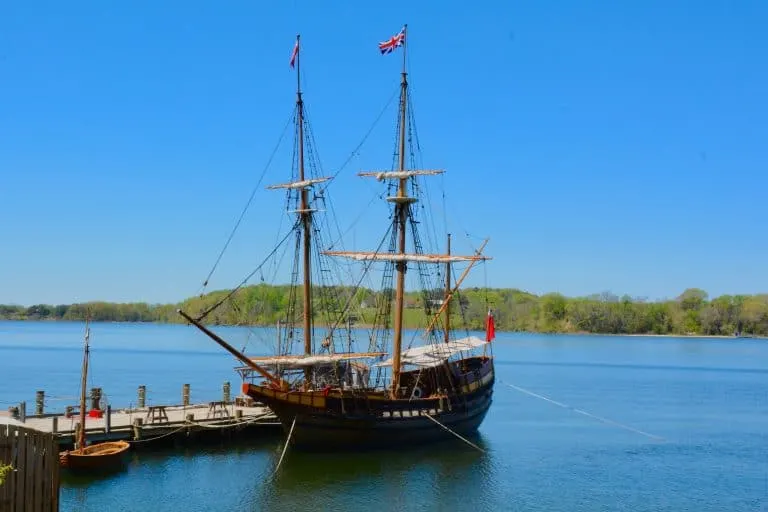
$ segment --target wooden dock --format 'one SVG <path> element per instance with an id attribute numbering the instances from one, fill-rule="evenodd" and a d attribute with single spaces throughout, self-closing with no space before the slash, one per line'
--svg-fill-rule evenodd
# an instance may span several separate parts
<path id="1" fill-rule="evenodd" d="M 280 424 L 272 412 L 264 406 L 238 406 L 233 403 L 217 402 L 210 402 L 203 404 L 165 406 L 161 405 L 130 409 L 111 410 L 109 406 L 101 417 L 86 416 L 85 427 L 86 438 L 90 442 L 125 440 L 137 443 L 157 440 L 178 434 L 187 437 L 199 431 L 233 431 L 238 432 L 256 427 L 280 428 Z M 60 445 L 73 445 L 79 424 L 78 415 L 48 414 L 39 416 L 33 416 L 25 418 L 25 424 L 37 430 L 54 434 Z"/>
<path id="2" fill-rule="evenodd" d="M 229 381 L 223 383 L 221 400 L 195 404 L 190 404 L 190 385 L 185 383 L 182 387 L 182 405 L 170 405 L 146 404 L 147 392 L 146 385 L 137 386 L 137 407 L 114 409 L 102 400 L 102 388 L 92 388 L 85 420 L 85 434 L 87 443 L 124 440 L 136 445 L 153 445 L 152 441 L 163 441 L 170 442 L 228 438 L 241 434 L 252 435 L 254 429 L 278 432 L 281 428 L 280 423 L 270 409 L 243 396 L 231 400 Z M 27 415 L 26 402 L 21 402 L 18 407 L 10 407 L 8 414 L 20 421 L 29 428 L 52 434 L 62 449 L 71 448 L 77 436 L 80 419 L 76 406 L 67 406 L 64 413 L 45 413 L 45 392 L 41 390 L 36 392 L 35 415 Z"/>

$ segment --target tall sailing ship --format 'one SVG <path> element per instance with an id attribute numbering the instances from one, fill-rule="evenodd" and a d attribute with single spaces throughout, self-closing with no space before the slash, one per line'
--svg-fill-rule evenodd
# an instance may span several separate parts
<path id="1" fill-rule="evenodd" d="M 451 255 L 449 235 L 445 253 L 425 254 L 417 228 L 420 222 L 416 206 L 422 186 L 418 180 L 441 174 L 442 170 L 417 170 L 406 165 L 406 138 L 410 129 L 408 84 L 405 53 L 406 25 L 397 35 L 378 45 L 382 55 L 402 47 L 403 58 L 396 142 L 396 162 L 390 171 L 359 172 L 360 177 L 377 179 L 387 184 L 391 219 L 378 250 L 365 252 L 323 250 L 319 202 L 324 202 L 328 178 L 317 176 L 317 165 L 305 166 L 305 144 L 311 143 L 301 88 L 299 36 L 289 62 L 297 70 L 294 171 L 290 182 L 266 188 L 286 190 L 296 220 L 290 233 L 295 235 L 294 276 L 287 309 L 278 324 L 277 354 L 271 356 L 249 357 L 202 324 L 204 318 L 224 300 L 196 316 L 179 309 L 181 315 L 241 361 L 242 393 L 270 407 L 281 421 L 291 444 L 307 448 L 346 449 L 419 443 L 476 431 L 491 407 L 494 384 L 494 363 L 490 342 L 493 337 L 493 318 L 489 310 L 485 340 L 468 334 L 456 339 L 451 322 L 451 309 L 456 306 L 459 286 L 475 264 L 491 258 L 482 255 L 487 239 L 473 255 Z M 378 294 L 366 352 L 351 351 L 354 334 L 351 320 L 355 291 L 326 285 L 322 277 L 329 274 L 326 261 L 342 257 L 363 263 L 365 275 L 377 264 L 383 265 L 381 290 Z M 404 326 L 405 280 L 407 270 L 416 269 L 422 285 L 423 327 L 409 342 Z M 454 283 L 451 277 L 451 263 L 462 262 L 467 266 Z M 303 340 L 303 352 L 295 354 L 291 346 Z M 318 267 L 321 283 L 313 281 L 313 265 Z"/>

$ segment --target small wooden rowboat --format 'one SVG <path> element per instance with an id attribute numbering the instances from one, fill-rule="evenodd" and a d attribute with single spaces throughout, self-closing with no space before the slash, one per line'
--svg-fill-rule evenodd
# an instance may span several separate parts
<path id="1" fill-rule="evenodd" d="M 60 466 L 73 470 L 93 470 L 119 467 L 124 462 L 123 456 L 130 447 L 129 443 L 125 441 L 103 442 L 86 445 L 85 427 L 86 417 L 86 405 L 85 395 L 89 358 L 89 339 L 90 335 L 89 318 L 86 316 L 86 326 L 83 363 L 81 377 L 80 420 L 74 449 L 60 452 L 59 457 Z"/>
<path id="2" fill-rule="evenodd" d="M 84 448 L 65 451 L 60 453 L 60 466 L 74 470 L 112 468 L 119 466 L 124 462 L 123 456 L 130 447 L 129 443 L 125 441 L 115 441 L 113 442 L 104 442 L 91 445 Z"/>

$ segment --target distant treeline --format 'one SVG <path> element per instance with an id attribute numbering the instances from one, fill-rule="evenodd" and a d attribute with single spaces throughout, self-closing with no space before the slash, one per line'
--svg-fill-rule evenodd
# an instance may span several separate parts
<path id="1" fill-rule="evenodd" d="M 489 307 L 493 310 L 497 329 L 507 331 L 635 334 L 768 335 L 768 295 L 725 295 L 710 300 L 706 292 L 694 288 L 686 290 L 673 300 L 651 302 L 606 293 L 572 299 L 556 293 L 539 296 L 515 289 L 487 289 L 471 288 L 463 291 L 452 307 L 452 325 L 482 330 Z M 229 290 L 217 291 L 188 299 L 179 304 L 114 303 L 100 302 L 66 305 L 36 305 L 30 306 L 0 305 L 0 320 L 83 320 L 87 311 L 93 321 L 183 323 L 176 310 L 180 307 L 195 317 L 224 299 L 223 303 L 206 317 L 205 322 L 222 325 L 274 325 L 279 319 L 284 320 L 291 300 L 290 286 L 260 285 L 241 288 L 228 299 Z M 316 312 L 331 308 L 340 312 L 348 302 L 360 325 L 373 323 L 377 303 L 386 299 L 388 292 L 336 287 L 314 289 L 313 307 Z M 443 292 L 436 290 L 429 293 L 407 293 L 404 325 L 409 328 L 423 327 L 425 304 L 436 312 Z M 320 314 L 315 317 L 315 323 L 325 323 Z"/>

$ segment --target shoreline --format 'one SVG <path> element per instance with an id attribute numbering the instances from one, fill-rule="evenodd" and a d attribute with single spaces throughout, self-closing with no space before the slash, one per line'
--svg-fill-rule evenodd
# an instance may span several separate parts
<path id="1" fill-rule="evenodd" d="M 553 335 L 586 336 L 644 337 L 673 338 L 728 339 L 745 339 L 768 340 L 768 336 L 754 335 L 748 335 L 738 336 L 730 335 L 684 334 L 669 333 L 665 334 L 647 333 L 605 333 L 582 331 L 569 332 L 565 331 L 548 332 L 540 331 L 527 331 L 505 330 L 497 328 L 496 333 L 515 334 L 533 334 L 546 336 Z M 95 321 L 90 323 L 114 324 L 167 325 L 188 325 L 183 322 L 139 321 L 123 321 L 105 320 Z M 51 323 L 83 323 L 85 320 L 59 319 L 0 319 L 0 322 L 11 322 L 26 323 L 30 322 Z M 274 324 L 214 324 L 210 327 L 273 328 Z M 355 328 L 362 329 L 370 329 L 373 325 L 361 324 L 355 324 Z M 403 327 L 407 330 L 414 330 L 423 329 L 423 327 Z M 469 332 L 483 332 L 482 329 L 470 329 Z M 328 327 L 321 324 L 315 324 L 316 327 Z"/>

